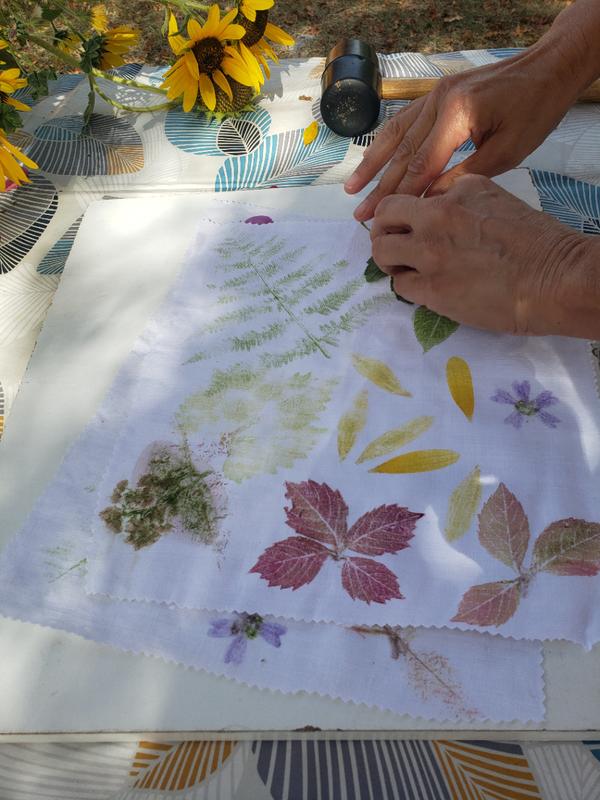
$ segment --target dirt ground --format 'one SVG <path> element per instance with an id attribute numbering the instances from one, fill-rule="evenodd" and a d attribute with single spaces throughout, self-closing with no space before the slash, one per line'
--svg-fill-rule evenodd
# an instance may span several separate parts
<path id="1" fill-rule="evenodd" d="M 495 47 L 526 46 L 537 40 L 561 10 L 570 4 L 567 0 L 453 0 L 445 3 L 432 0 L 315 0 L 278 0 L 270 15 L 271 20 L 291 33 L 296 39 L 296 45 L 285 52 L 287 56 L 324 56 L 338 39 L 345 36 L 369 39 L 380 52 L 409 51 L 434 52 Z M 134 24 L 142 30 L 143 44 L 134 55 L 134 59 L 156 64 L 168 61 L 170 53 L 160 34 L 163 11 L 159 4 L 143 0 L 104 0 L 113 22 Z"/>

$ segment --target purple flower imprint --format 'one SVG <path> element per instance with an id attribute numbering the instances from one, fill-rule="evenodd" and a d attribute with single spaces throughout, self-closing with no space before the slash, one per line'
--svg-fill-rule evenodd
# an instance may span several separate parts
<path id="1" fill-rule="evenodd" d="M 520 382 L 516 381 L 512 383 L 513 394 L 500 388 L 490 399 L 495 402 L 514 406 L 514 410 L 504 421 L 518 429 L 522 426 L 523 422 L 536 415 L 542 423 L 551 428 L 556 428 L 560 419 L 543 409 L 560 402 L 550 391 L 543 391 L 534 398 L 530 399 L 531 388 L 528 380 Z"/>
<path id="2" fill-rule="evenodd" d="M 243 222 L 250 224 L 255 224 L 260 225 L 273 223 L 274 221 L 272 218 L 266 215 L 256 215 L 248 218 Z"/>
<path id="3" fill-rule="evenodd" d="M 234 637 L 225 654 L 224 663 L 240 664 L 243 660 L 247 645 L 247 641 L 256 638 L 260 635 L 263 639 L 273 646 L 278 648 L 281 644 L 281 637 L 288 631 L 285 627 L 276 623 L 265 622 L 259 614 L 235 614 L 232 619 L 220 619 L 211 621 L 208 636 L 218 638 Z"/>

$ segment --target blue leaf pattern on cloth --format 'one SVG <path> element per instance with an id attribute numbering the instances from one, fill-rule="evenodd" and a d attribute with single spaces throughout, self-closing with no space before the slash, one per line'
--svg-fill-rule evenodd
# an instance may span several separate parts
<path id="1" fill-rule="evenodd" d="M 304 128 L 268 136 L 258 148 L 248 155 L 229 159 L 223 165 L 218 172 L 215 183 L 215 190 L 220 192 L 244 188 L 260 188 L 273 186 L 290 187 L 309 184 L 332 166 L 342 161 L 349 147 L 350 140 L 338 136 L 324 126 L 320 126 L 318 135 L 312 143 L 306 146 L 303 141 Z"/>
<path id="2" fill-rule="evenodd" d="M 178 110 L 169 110 L 165 122 L 165 133 L 169 142 L 183 151 L 195 155 L 221 156 L 225 155 L 242 156 L 254 151 L 261 143 L 268 133 L 271 122 L 271 116 L 265 109 L 258 107 L 256 110 L 245 112 L 236 117 L 225 119 L 220 123 L 215 120 L 208 120 L 206 116 L 198 116 Z"/>
<path id="3" fill-rule="evenodd" d="M 580 181 L 555 173 L 536 170 L 530 170 L 531 178 L 538 192 L 543 210 L 551 214 L 560 221 L 580 232 L 588 234 L 600 234 L 600 187 L 586 182 Z"/>

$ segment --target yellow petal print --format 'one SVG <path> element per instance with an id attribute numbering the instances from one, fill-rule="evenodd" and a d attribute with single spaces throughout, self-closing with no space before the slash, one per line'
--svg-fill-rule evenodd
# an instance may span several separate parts
<path id="1" fill-rule="evenodd" d="M 451 450 L 433 449 L 431 450 L 423 450 L 410 452 L 396 457 L 381 464 L 368 471 L 373 472 L 391 474 L 412 473 L 432 471 L 444 468 L 456 462 L 460 457 L 458 453 Z"/>
<path id="2" fill-rule="evenodd" d="M 451 396 L 456 404 L 468 419 L 472 420 L 474 409 L 474 397 L 472 377 L 470 369 L 466 361 L 459 357 L 451 357 L 447 363 L 446 369 L 447 381 Z"/>
<path id="3" fill-rule="evenodd" d="M 476 466 L 473 470 L 457 487 L 452 494 L 449 501 L 445 529 L 445 536 L 448 541 L 455 541 L 466 533 L 472 524 L 473 518 L 479 507 L 482 493 L 480 467 Z"/>
<path id="4" fill-rule="evenodd" d="M 411 393 L 404 389 L 390 368 L 384 363 L 378 360 L 355 354 L 353 354 L 352 359 L 355 369 L 362 375 L 379 387 L 385 390 L 398 395 L 406 397 L 412 397 Z"/>
<path id="5" fill-rule="evenodd" d="M 337 442 L 339 458 L 343 461 L 346 457 L 354 445 L 358 435 L 363 429 L 366 423 L 366 415 L 368 404 L 368 392 L 365 389 L 357 394 L 351 409 L 341 417 L 338 426 L 338 437 Z"/>
<path id="6" fill-rule="evenodd" d="M 383 456 L 402 447 L 416 438 L 430 428 L 434 420 L 432 416 L 422 416 L 416 418 L 403 426 L 389 431 L 372 441 L 361 454 L 356 461 L 357 464 L 374 458 Z"/>
<path id="7" fill-rule="evenodd" d="M 303 135 L 303 142 L 306 147 L 313 142 L 317 136 L 318 132 L 318 124 L 315 120 L 304 129 Z"/>

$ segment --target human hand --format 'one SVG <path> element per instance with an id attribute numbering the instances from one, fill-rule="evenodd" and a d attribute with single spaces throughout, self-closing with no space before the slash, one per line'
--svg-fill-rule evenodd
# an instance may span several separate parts
<path id="1" fill-rule="evenodd" d="M 559 48 L 541 44 L 512 58 L 466 72 L 444 77 L 429 94 L 414 101 L 389 121 L 364 153 L 362 162 L 345 184 L 346 191 L 352 194 L 362 189 L 388 163 L 379 183 L 355 211 L 355 217 L 363 221 L 371 218 L 379 201 L 391 193 L 420 195 L 430 186 L 428 193 L 445 191 L 459 175 L 470 173 L 494 176 L 514 167 L 541 144 L 575 100 L 581 88 L 581 81 L 561 58 Z M 440 175 L 453 152 L 470 137 L 478 150 L 446 174 Z"/>
<path id="2" fill-rule="evenodd" d="M 549 215 L 536 211 L 483 176 L 470 175 L 458 178 L 446 194 L 428 198 L 394 194 L 385 198 L 378 204 L 371 230 L 373 257 L 380 269 L 393 276 L 393 290 L 402 297 L 461 323 L 494 331 L 521 334 L 560 334 L 593 338 L 600 335 L 600 270 L 598 266 L 598 242 L 561 224 Z"/>

